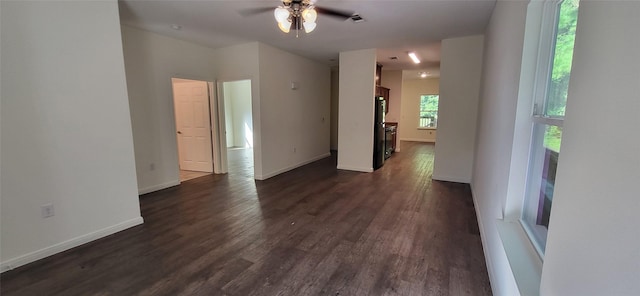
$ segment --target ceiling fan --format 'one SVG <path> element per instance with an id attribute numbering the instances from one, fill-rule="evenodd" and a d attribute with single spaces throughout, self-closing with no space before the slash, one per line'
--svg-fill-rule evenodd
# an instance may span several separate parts
<path id="1" fill-rule="evenodd" d="M 285 33 L 289 33 L 292 29 L 296 31 L 296 38 L 300 30 L 304 29 L 306 33 L 310 33 L 315 29 L 317 16 L 320 14 L 344 20 L 359 18 L 361 21 L 361 17 L 352 11 L 346 11 L 323 7 L 315 5 L 316 0 L 282 0 L 282 5 L 275 7 L 265 7 L 241 10 L 240 14 L 244 16 L 248 16 L 272 11 L 280 29 Z"/>

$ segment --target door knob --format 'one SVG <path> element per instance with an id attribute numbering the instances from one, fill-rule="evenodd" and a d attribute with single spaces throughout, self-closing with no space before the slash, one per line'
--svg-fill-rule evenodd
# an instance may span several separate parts
<path id="1" fill-rule="evenodd" d="M 182 134 L 182 132 L 181 131 L 177 131 L 178 134 Z"/>

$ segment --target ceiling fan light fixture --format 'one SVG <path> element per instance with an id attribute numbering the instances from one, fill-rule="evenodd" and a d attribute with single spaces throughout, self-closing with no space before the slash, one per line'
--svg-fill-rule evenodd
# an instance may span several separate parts
<path id="1" fill-rule="evenodd" d="M 316 23 L 314 22 L 309 22 L 305 21 L 303 24 L 304 28 L 306 33 L 311 33 L 316 27 Z"/>
<path id="2" fill-rule="evenodd" d="M 302 11 L 302 18 L 303 18 L 305 22 L 315 23 L 317 18 L 317 14 L 316 10 L 312 7 L 309 7 Z"/>
<path id="3" fill-rule="evenodd" d="M 289 10 L 281 6 L 282 7 L 277 7 L 274 11 L 274 16 L 277 22 L 280 23 L 286 22 L 289 17 L 290 13 Z"/>
<path id="4" fill-rule="evenodd" d="M 415 64 L 419 64 L 421 62 L 419 58 L 417 56 L 415 52 L 409 52 L 408 55 Z"/>
<path id="5" fill-rule="evenodd" d="M 290 31 L 291 25 L 292 23 L 290 21 L 286 20 L 283 22 L 278 22 L 278 26 L 281 31 L 285 33 L 289 33 Z"/>
<path id="6" fill-rule="evenodd" d="M 294 30 L 297 38 L 302 30 L 307 33 L 314 31 L 317 26 L 316 22 L 319 14 L 326 15 L 330 17 L 346 20 L 350 19 L 354 16 L 354 12 L 336 9 L 324 8 L 316 5 L 316 0 L 279 0 L 282 4 L 275 8 L 264 7 L 252 10 L 248 10 L 247 14 L 255 14 L 265 12 L 272 11 L 281 31 L 288 33 Z"/>
<path id="7" fill-rule="evenodd" d="M 283 4 L 274 10 L 274 16 L 281 31 L 288 33 L 292 30 L 296 30 L 296 37 L 298 37 L 298 32 L 304 29 L 305 33 L 309 33 L 315 30 L 317 26 L 316 22 L 318 15 L 318 11 L 315 9 L 314 0 L 281 0 Z M 335 14 L 339 12 L 331 12 Z"/>

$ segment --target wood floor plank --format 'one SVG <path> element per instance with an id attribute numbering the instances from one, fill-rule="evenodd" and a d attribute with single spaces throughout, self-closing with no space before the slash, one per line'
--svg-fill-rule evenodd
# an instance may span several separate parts
<path id="1" fill-rule="evenodd" d="M 0 295 L 10 295 L 328 295 L 491 295 L 477 222 L 469 185 L 432 180 L 434 144 L 402 142 L 403 152 L 393 154 L 382 168 L 370 174 L 336 170 L 336 155 L 263 181 L 253 181 L 252 149 L 230 150 L 229 174 L 204 176 L 187 181 L 178 186 L 141 196 L 140 201 L 144 224 L 4 273 L 0 274 Z"/>
<path id="2" fill-rule="evenodd" d="M 332 249 L 310 272 L 303 281 L 303 284 L 298 287 L 298 290 L 291 294 L 284 294 L 285 291 L 279 291 L 277 295 L 315 295 L 328 294 L 328 291 L 323 290 L 323 289 L 341 265 L 342 259 L 345 254 L 350 251 L 352 247 L 352 243 L 348 242 L 342 242 Z"/>

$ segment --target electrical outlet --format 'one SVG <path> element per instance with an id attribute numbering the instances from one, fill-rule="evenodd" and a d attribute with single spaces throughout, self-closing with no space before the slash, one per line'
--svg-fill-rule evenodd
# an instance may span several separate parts
<path id="1" fill-rule="evenodd" d="M 47 218 L 51 217 L 55 215 L 54 208 L 53 204 L 46 204 L 41 206 L 41 214 L 42 218 Z"/>

